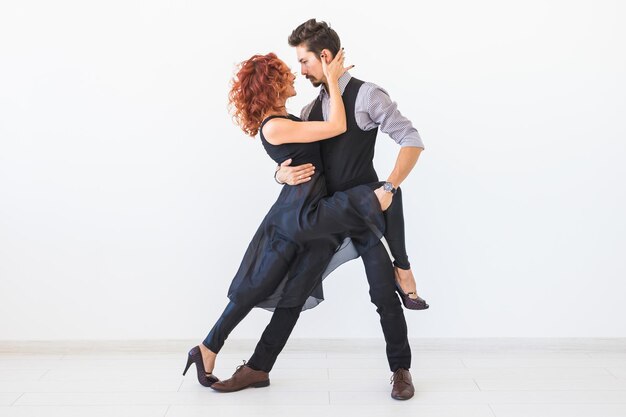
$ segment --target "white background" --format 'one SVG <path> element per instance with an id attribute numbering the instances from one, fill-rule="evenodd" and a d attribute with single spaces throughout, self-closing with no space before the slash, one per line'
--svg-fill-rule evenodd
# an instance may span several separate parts
<path id="1" fill-rule="evenodd" d="M 625 7 L 621 1 L 534 1 L 330 2 L 233 2 L 219 6 L 199 1 L 12 1 L 0 2 L 0 339 L 87 339 L 204 338 L 226 303 L 226 291 L 249 241 L 280 189 L 272 179 L 274 165 L 257 140 L 245 136 L 232 122 L 226 110 L 228 83 L 236 63 L 256 53 L 275 52 L 297 71 L 296 53 L 285 41 L 295 27 L 312 16 L 331 23 L 340 35 L 354 76 L 383 86 L 417 127 L 427 148 L 403 186 L 408 247 L 421 295 L 432 305 L 427 312 L 406 312 L 411 337 L 626 337 L 626 186 L 626 102 Z M 326 302 L 302 315 L 294 337 L 383 337 L 359 259 L 343 266 L 326 280 Z M 399 148 L 385 135 L 380 133 L 375 161 L 380 177 L 388 176 Z M 231 337 L 258 337 L 271 314 L 255 309 Z M 302 76 L 296 85 L 299 95 L 287 104 L 294 114 L 317 93 Z"/>

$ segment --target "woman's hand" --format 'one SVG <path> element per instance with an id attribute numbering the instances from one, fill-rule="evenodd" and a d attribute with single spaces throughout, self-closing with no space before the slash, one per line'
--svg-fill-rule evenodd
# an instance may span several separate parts
<path id="1" fill-rule="evenodd" d="M 343 47 L 329 64 L 326 63 L 326 55 L 328 52 L 328 50 L 324 50 L 321 55 L 322 68 L 328 82 L 336 82 L 341 76 L 346 71 L 354 67 L 354 64 L 348 67 L 344 67 L 345 53 Z"/>

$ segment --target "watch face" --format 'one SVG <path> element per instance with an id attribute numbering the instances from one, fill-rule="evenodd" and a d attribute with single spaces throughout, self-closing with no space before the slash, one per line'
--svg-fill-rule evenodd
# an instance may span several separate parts
<path id="1" fill-rule="evenodd" d="M 384 190 L 388 192 L 392 192 L 393 188 L 391 183 L 387 182 L 385 182 L 384 185 Z"/>

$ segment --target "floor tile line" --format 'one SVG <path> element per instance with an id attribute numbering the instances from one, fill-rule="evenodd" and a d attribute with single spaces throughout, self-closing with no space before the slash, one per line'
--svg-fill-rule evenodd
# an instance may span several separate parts
<path id="1" fill-rule="evenodd" d="M 476 380 L 477 379 L 472 379 L 472 380 L 477 387 L 479 391 L 483 391 L 480 386 Z"/>
<path id="2" fill-rule="evenodd" d="M 49 372 L 52 370 L 50 369 L 46 369 L 46 371 L 43 371 L 45 372 L 41 375 L 40 376 L 38 379 L 38 381 L 41 381 L 44 376 Z"/>
<path id="3" fill-rule="evenodd" d="M 620 378 L 611 372 L 609 368 L 607 367 L 602 368 L 610 375 L 615 378 L 615 379 L 620 380 Z"/>
<path id="4" fill-rule="evenodd" d="M 25 393 L 24 392 L 20 394 L 10 405 L 10 406 L 14 406 L 15 404 Z"/>

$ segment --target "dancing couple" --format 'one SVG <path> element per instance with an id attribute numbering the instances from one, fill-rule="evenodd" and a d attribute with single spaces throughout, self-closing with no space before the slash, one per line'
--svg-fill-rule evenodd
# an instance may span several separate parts
<path id="1" fill-rule="evenodd" d="M 297 94 L 294 88 L 295 73 L 274 54 L 255 55 L 240 64 L 229 94 L 229 102 L 236 122 L 246 134 L 253 137 L 258 134 L 265 151 L 278 164 L 273 179 L 283 185 L 279 195 L 253 237 L 229 289 L 227 306 L 205 339 L 189 351 L 184 373 L 195 363 L 200 384 L 221 392 L 230 392 L 252 387 L 264 387 L 270 384 L 269 373 L 290 335 L 302 311 L 313 308 L 323 300 L 322 280 L 340 265 L 359 256 L 363 260 L 372 300 L 380 317 L 393 384 L 391 396 L 399 400 L 408 400 L 415 394 L 410 372 L 411 354 L 403 308 L 421 310 L 429 307 L 418 295 L 405 247 L 401 185 L 415 165 L 424 146 L 417 131 L 380 86 L 353 78 L 344 64 L 345 55 L 338 34 L 324 22 L 311 19 L 297 27 L 288 38 L 289 44 L 295 49 L 302 73 L 319 91 L 318 97 L 303 109 L 299 118 L 287 112 L 286 101 Z M 231 378 L 221 381 L 213 374 L 216 358 L 227 337 L 237 325 L 256 306 L 274 312 L 249 360 L 237 368 Z M 401 146 L 393 172 L 381 182 L 373 166 L 374 147 L 379 128 Z M 384 235 L 394 261 L 380 240 Z"/>

